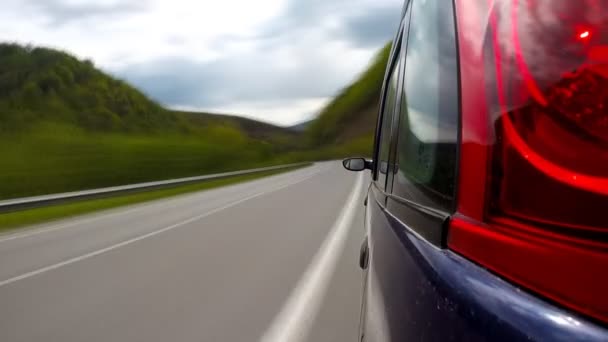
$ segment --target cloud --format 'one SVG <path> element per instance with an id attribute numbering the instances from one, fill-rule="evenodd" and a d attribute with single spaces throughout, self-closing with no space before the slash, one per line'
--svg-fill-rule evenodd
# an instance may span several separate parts
<path id="1" fill-rule="evenodd" d="M 283 112 L 289 119 L 283 120 L 279 118 L 276 122 L 298 121 L 298 115 L 302 118 L 309 117 L 321 108 L 311 108 L 311 104 L 324 105 L 326 100 L 338 92 L 357 76 L 380 47 L 391 39 L 398 24 L 401 6 L 400 1 L 368 4 L 363 0 L 290 0 L 282 12 L 272 20 L 263 23 L 257 30 L 243 34 L 232 34 L 220 36 L 212 45 L 222 52 L 221 56 L 210 61 L 201 62 L 185 57 L 165 58 L 129 66 L 113 71 L 145 91 L 151 96 L 167 106 L 183 108 L 236 108 L 241 112 L 247 112 L 247 106 L 251 106 L 251 111 Z"/>
<path id="2" fill-rule="evenodd" d="M 349 17 L 344 21 L 341 32 L 342 36 L 358 47 L 375 47 L 392 39 L 399 25 L 400 13 L 394 6 L 379 7 L 372 8 L 364 13 L 360 13 Z"/>
<path id="3" fill-rule="evenodd" d="M 4 11 L 0 12 L 0 39 L 54 47 L 66 50 L 82 58 L 92 59 L 101 68 L 130 82 L 166 106 L 204 110 L 236 110 L 240 113 L 257 113 L 259 119 L 280 122 L 307 118 L 319 111 L 328 99 L 350 83 L 366 66 L 379 48 L 391 39 L 397 26 L 403 0 L 233 0 L 229 1 L 163 0 L 5 0 Z"/>
<path id="4" fill-rule="evenodd" d="M 29 6 L 46 17 L 50 26 L 57 26 L 66 25 L 77 21 L 81 22 L 99 18 L 107 19 L 117 16 L 124 16 L 136 13 L 141 13 L 146 7 L 146 1 L 118 1 L 107 3 L 84 1 L 77 2 L 62 0 L 27 0 Z"/>
<path id="5" fill-rule="evenodd" d="M 147 90 L 150 95 L 170 105 L 186 105 L 189 101 L 191 105 L 206 106 L 225 105 L 235 100 L 242 101 L 265 101 L 279 99 L 283 100 L 329 96 L 353 76 L 343 73 L 338 61 L 329 62 L 321 55 L 313 53 L 306 55 L 290 56 L 294 51 L 284 51 L 284 56 L 260 53 L 251 53 L 245 56 L 230 56 L 209 62 L 197 62 L 182 58 L 169 58 L 127 67 L 112 73 L 124 76 L 130 82 Z M 299 58 L 294 60 L 289 58 Z"/>
<path id="6" fill-rule="evenodd" d="M 380 46 L 392 39 L 394 32 L 398 27 L 401 11 L 402 1 L 395 0 L 372 2 L 364 0 L 290 0 L 283 14 L 275 20 L 270 22 L 262 28 L 259 37 L 279 41 L 313 30 L 325 32 L 332 39 L 338 38 L 350 42 L 353 46 L 366 48 Z"/>

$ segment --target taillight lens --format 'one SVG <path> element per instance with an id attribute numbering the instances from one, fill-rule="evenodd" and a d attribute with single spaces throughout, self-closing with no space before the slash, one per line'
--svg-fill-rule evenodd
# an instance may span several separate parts
<path id="1" fill-rule="evenodd" d="M 448 243 L 449 247 L 504 276 L 558 302 L 608 322 L 608 275 L 605 271 L 608 267 L 608 3 L 604 1 L 534 0 L 515 0 L 498 2 L 485 0 L 460 0 L 457 7 L 461 66 L 462 104 L 462 147 L 458 214 L 452 223 Z"/>

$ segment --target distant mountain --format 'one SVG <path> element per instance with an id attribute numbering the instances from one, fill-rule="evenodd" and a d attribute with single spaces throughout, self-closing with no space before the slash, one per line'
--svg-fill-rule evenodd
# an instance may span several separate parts
<path id="1" fill-rule="evenodd" d="M 283 127 L 251 119 L 240 116 L 223 114 L 198 112 L 171 111 L 176 114 L 185 117 L 188 121 L 197 126 L 216 125 L 229 125 L 237 128 L 244 132 L 250 138 L 270 142 L 275 144 L 277 148 L 284 149 L 299 146 L 302 134 L 288 127 Z"/>
<path id="2" fill-rule="evenodd" d="M 390 42 L 380 50 L 371 64 L 354 82 L 339 93 L 323 110 L 316 119 L 308 124 L 305 131 L 310 144 L 316 148 L 331 147 L 336 151 L 333 155 L 340 156 L 345 153 L 354 154 L 370 155 L 371 151 L 381 89 L 391 47 Z"/>
<path id="3" fill-rule="evenodd" d="M 303 132 L 311 125 L 314 120 L 309 120 L 298 124 L 287 127 L 289 129 L 296 132 Z"/>

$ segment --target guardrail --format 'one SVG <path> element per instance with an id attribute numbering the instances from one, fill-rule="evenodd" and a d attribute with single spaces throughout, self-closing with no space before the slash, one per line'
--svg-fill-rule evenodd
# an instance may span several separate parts
<path id="1" fill-rule="evenodd" d="M 0 213 L 22 210 L 81 200 L 106 197 L 118 194 L 124 194 L 137 192 L 157 189 L 209 180 L 219 179 L 234 176 L 250 174 L 307 165 L 308 163 L 297 163 L 267 167 L 213 174 L 191 177 L 160 181 L 149 182 L 87 190 L 22 198 L 13 199 L 0 201 Z"/>

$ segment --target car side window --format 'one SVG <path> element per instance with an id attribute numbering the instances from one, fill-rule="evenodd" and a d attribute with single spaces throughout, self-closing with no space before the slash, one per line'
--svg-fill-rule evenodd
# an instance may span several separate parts
<path id="1" fill-rule="evenodd" d="M 404 91 L 400 93 L 401 98 L 399 112 L 399 129 L 396 154 L 398 169 L 393 182 L 393 195 L 423 205 L 451 211 L 453 203 L 455 178 L 457 166 L 457 148 L 459 115 L 457 53 L 452 5 L 446 5 L 442 0 L 413 0 L 410 5 L 412 13 L 408 36 L 404 78 Z"/>
<path id="2" fill-rule="evenodd" d="M 388 77 L 385 93 L 382 116 L 381 117 L 382 122 L 381 124 L 379 141 L 378 172 L 377 181 L 381 189 L 385 189 L 388 168 L 391 132 L 395 109 L 395 105 L 397 98 L 397 93 L 398 87 L 400 66 L 401 62 L 398 55 L 395 64 L 394 62 Z M 399 56 L 399 52 L 400 46 L 397 46 L 397 53 Z"/>

